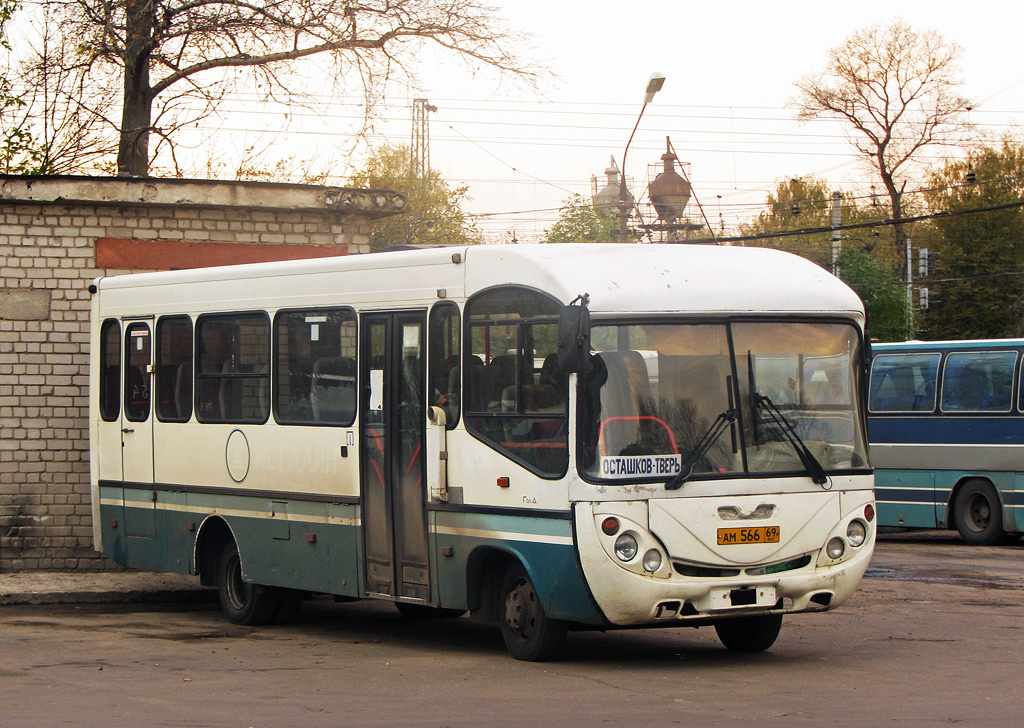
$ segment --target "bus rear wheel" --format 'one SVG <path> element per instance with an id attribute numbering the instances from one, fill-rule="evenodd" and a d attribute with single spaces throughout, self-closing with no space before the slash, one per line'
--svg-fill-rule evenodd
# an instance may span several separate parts
<path id="1" fill-rule="evenodd" d="M 1002 508 L 997 494 L 992 484 L 984 480 L 971 480 L 964 484 L 955 498 L 953 510 L 954 523 L 964 542 L 971 545 L 991 545 L 998 542 L 1003 537 L 1002 520 Z"/>
<path id="2" fill-rule="evenodd" d="M 275 587 L 264 586 L 244 581 L 237 546 L 233 541 L 229 541 L 222 550 L 218 564 L 218 590 L 221 607 L 226 616 L 234 623 L 248 625 L 260 625 L 269 623 L 273 618 L 280 602 L 280 591 Z"/>
<path id="3" fill-rule="evenodd" d="M 770 615 L 741 617 L 724 620 L 715 624 L 715 630 L 722 644 L 729 650 L 744 652 L 758 652 L 766 650 L 774 644 L 780 632 L 783 615 Z"/>
<path id="4" fill-rule="evenodd" d="M 499 601 L 501 632 L 508 651 L 515 659 L 527 661 L 543 661 L 551 659 L 559 653 L 564 643 L 568 626 L 560 620 L 552 619 L 545 614 L 536 590 L 523 566 L 516 563 L 509 566 L 503 578 Z"/>

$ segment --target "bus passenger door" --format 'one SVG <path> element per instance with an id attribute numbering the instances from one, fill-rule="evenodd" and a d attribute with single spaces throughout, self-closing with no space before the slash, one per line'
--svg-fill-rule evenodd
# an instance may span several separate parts
<path id="1" fill-rule="evenodd" d="M 125 341 L 123 405 L 121 419 L 122 445 L 122 471 L 125 490 L 125 527 L 127 535 L 140 536 L 156 536 L 154 480 L 153 428 L 152 421 L 152 335 L 150 323 L 142 321 L 126 322 Z"/>
<path id="2" fill-rule="evenodd" d="M 424 316 L 420 313 L 401 312 L 363 315 L 360 375 L 361 474 L 366 588 L 369 593 L 428 600 L 430 596 L 426 507 L 425 451 Z"/>

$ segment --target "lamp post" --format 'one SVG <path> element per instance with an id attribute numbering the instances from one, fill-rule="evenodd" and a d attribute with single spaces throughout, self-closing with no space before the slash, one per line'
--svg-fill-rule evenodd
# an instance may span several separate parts
<path id="1" fill-rule="evenodd" d="M 655 95 L 664 86 L 665 76 L 658 71 L 651 74 L 647 85 L 643 104 L 634 127 L 622 155 L 622 174 L 620 179 L 619 202 L 619 232 L 620 242 L 625 243 L 628 237 L 628 219 L 631 207 L 628 191 L 626 185 L 626 157 L 631 143 L 647 105 L 652 101 Z"/>

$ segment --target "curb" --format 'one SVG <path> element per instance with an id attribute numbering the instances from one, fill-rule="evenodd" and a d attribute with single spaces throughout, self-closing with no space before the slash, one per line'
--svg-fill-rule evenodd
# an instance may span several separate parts
<path id="1" fill-rule="evenodd" d="M 217 590 L 200 585 L 196 577 L 183 575 L 152 572 L 17 572 L 0 574 L 0 605 L 117 604 L 135 603 L 140 604 L 174 603 L 183 604 L 211 603 L 217 600 Z"/>

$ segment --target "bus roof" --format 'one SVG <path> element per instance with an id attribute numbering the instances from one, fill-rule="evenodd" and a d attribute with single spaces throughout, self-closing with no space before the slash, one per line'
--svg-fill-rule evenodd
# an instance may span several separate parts
<path id="1" fill-rule="evenodd" d="M 929 351 L 995 349 L 1024 346 L 1024 339 L 988 339 L 921 341 L 917 340 L 901 342 L 872 342 L 872 348 L 873 352 L 892 351 Z"/>
<path id="2" fill-rule="evenodd" d="M 838 313 L 862 322 L 863 304 L 850 288 L 814 263 L 794 255 L 772 249 L 678 244 L 536 244 L 445 247 L 303 260 L 128 275 L 97 280 L 100 291 L 151 289 L 144 297 L 154 303 L 170 303 L 170 299 L 192 300 L 229 299 L 232 306 L 295 306 L 294 276 L 314 276 L 301 287 L 321 304 L 325 295 L 356 290 L 378 302 L 386 299 L 372 291 L 400 289 L 402 302 L 435 300 L 443 287 L 448 298 L 467 296 L 496 285 L 517 284 L 540 289 L 567 303 L 583 292 L 590 295 L 590 310 L 595 313 L 669 312 L 690 313 Z M 336 277 L 354 273 L 353 284 L 339 284 Z M 374 270 L 383 274 L 375 281 Z"/>

